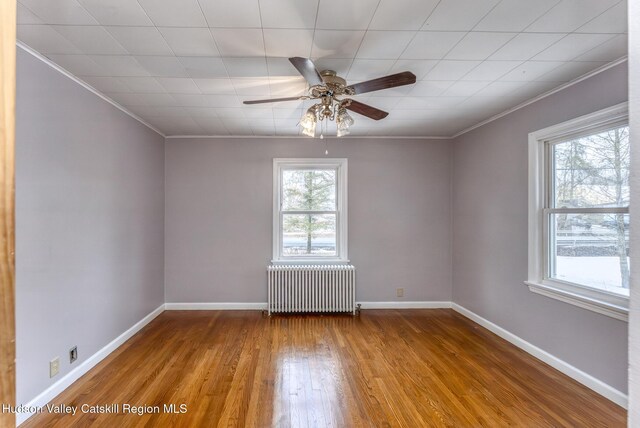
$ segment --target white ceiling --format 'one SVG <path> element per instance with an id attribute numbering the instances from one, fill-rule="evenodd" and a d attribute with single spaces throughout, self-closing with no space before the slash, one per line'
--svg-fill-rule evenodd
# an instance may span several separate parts
<path id="1" fill-rule="evenodd" d="M 306 84 L 286 58 L 293 56 L 311 57 L 319 69 L 334 69 L 351 83 L 402 71 L 412 71 L 418 78 L 417 84 L 358 96 L 358 100 L 389 112 L 389 117 L 378 122 L 356 114 L 352 135 L 395 136 L 450 136 L 477 123 L 626 55 L 627 47 L 627 0 L 136 0 L 18 0 L 18 39 L 168 135 L 299 135 L 297 123 L 309 101 L 243 106 L 243 100 L 304 95 Z"/>

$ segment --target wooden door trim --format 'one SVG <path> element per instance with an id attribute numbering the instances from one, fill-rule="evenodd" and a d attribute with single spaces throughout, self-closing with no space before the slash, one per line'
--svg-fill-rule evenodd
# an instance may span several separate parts
<path id="1" fill-rule="evenodd" d="M 16 402 L 15 373 L 15 174 L 15 115 L 16 49 L 16 0 L 1 0 L 0 5 L 0 404 L 15 406 Z M 15 427 L 15 414 L 11 412 L 0 412 L 0 427 Z"/>

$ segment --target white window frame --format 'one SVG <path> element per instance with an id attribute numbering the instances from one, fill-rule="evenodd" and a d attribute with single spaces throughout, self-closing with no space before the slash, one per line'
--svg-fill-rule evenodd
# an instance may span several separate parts
<path id="1" fill-rule="evenodd" d="M 593 113 L 533 132 L 529 134 L 529 174 L 528 257 L 528 278 L 525 282 L 530 291 L 621 320 L 628 321 L 628 313 L 629 301 L 627 297 L 574 283 L 548 278 L 549 250 L 548 232 L 550 212 L 549 201 L 552 196 L 550 182 L 551 172 L 549 166 L 549 146 L 554 142 L 581 134 L 588 135 L 610 127 L 628 125 L 628 103 L 625 102 Z M 628 213 L 628 209 L 620 209 L 620 212 Z M 590 210 L 578 209 L 580 213 Z M 595 213 L 600 208 L 592 208 Z"/>
<path id="2" fill-rule="evenodd" d="M 273 254 L 272 264 L 343 264 L 349 262 L 348 253 L 347 176 L 348 164 L 347 158 L 273 158 Z M 299 169 L 297 168 L 312 169 L 336 169 L 336 256 L 286 256 L 282 254 L 282 223 L 283 219 L 282 206 L 282 171 L 289 169 Z"/>

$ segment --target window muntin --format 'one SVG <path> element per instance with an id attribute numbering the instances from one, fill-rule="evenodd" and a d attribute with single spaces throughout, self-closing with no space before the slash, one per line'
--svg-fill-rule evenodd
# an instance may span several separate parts
<path id="1" fill-rule="evenodd" d="M 346 219 L 346 159 L 274 159 L 274 254 L 273 261 L 280 262 L 292 261 L 315 262 L 347 262 Z"/>
<path id="2" fill-rule="evenodd" d="M 606 127 L 545 142 L 547 194 L 544 212 L 546 229 L 544 246 L 547 254 L 544 279 L 567 282 L 567 283 L 625 297 L 629 295 L 628 223 L 629 189 L 629 130 L 626 124 L 617 123 Z"/>

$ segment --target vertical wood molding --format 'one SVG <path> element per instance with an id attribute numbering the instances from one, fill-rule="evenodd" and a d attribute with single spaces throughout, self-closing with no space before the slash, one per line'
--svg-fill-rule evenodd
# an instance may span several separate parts
<path id="1" fill-rule="evenodd" d="M 15 230 L 14 197 L 15 183 L 14 179 L 15 145 L 15 88 L 16 66 L 16 0 L 0 0 L 0 7 L 0 169 L 0 338 L 0 403 L 15 405 L 15 274 Z M 8 412 L 4 413 L 0 412 L 0 427 L 15 427 L 15 414 Z"/>

